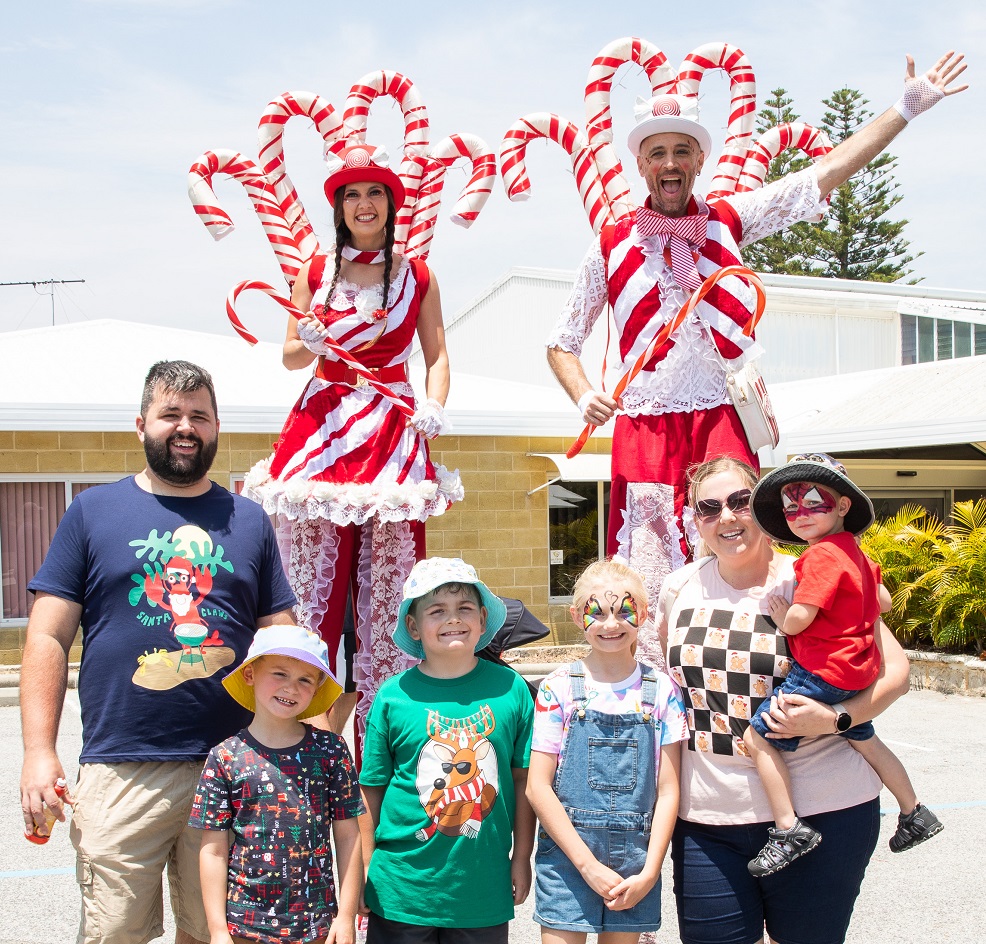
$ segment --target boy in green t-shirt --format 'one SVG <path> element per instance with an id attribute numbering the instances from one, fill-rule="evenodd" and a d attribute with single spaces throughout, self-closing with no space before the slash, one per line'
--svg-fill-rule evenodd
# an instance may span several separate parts
<path id="1" fill-rule="evenodd" d="M 364 832 L 364 856 L 369 865 L 364 899 L 369 911 L 367 944 L 401 944 L 406 941 L 505 944 L 514 905 L 526 900 L 530 887 L 535 818 L 525 795 L 534 707 L 526 684 L 516 672 L 476 657 L 505 621 L 505 606 L 479 579 L 474 568 L 458 559 L 432 558 L 416 563 L 407 581 L 393 639 L 400 648 L 423 662 L 382 685 L 368 717 L 360 782 L 374 829 L 372 840 Z"/>

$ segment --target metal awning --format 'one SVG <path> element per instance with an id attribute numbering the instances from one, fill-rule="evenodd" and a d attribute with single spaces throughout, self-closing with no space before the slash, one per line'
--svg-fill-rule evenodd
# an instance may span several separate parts
<path id="1" fill-rule="evenodd" d="M 527 494 L 532 494 L 559 481 L 578 482 L 595 482 L 602 481 L 609 482 L 611 478 L 611 457 L 607 454 L 581 454 L 569 459 L 565 454 L 529 453 L 527 455 L 549 459 L 559 472 L 558 476 L 532 490 Z"/>

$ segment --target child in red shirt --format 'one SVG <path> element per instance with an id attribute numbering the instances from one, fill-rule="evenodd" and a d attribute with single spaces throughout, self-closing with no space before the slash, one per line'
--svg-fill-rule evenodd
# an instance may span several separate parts
<path id="1" fill-rule="evenodd" d="M 808 547 L 795 564 L 796 586 L 793 603 L 778 595 L 767 598 L 769 613 L 787 640 L 794 666 L 773 695 L 797 693 L 835 707 L 837 732 L 865 757 L 901 806 L 897 829 L 890 841 L 891 852 L 903 852 L 943 830 L 935 814 L 919 803 L 903 764 L 877 736 L 870 721 L 856 725 L 841 702 L 872 685 L 879 673 L 881 658 L 874 632 L 881 613 L 891 609 L 890 593 L 882 586 L 880 568 L 861 551 L 856 540 L 875 520 L 871 501 L 848 477 L 843 466 L 825 454 L 800 455 L 762 478 L 751 495 L 752 514 L 762 530 L 780 543 L 807 543 Z M 762 716 L 770 709 L 771 699 L 766 699 L 754 714 L 743 740 L 755 762 L 774 815 L 775 827 L 769 830 L 769 842 L 747 866 L 755 877 L 773 874 L 816 847 L 821 840 L 820 833 L 795 815 L 788 771 L 779 751 L 796 751 L 800 737 L 765 740 L 769 729 Z"/>

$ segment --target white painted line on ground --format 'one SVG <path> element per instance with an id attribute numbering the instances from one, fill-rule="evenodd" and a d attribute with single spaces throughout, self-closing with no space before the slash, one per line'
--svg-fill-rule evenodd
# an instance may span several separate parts
<path id="1" fill-rule="evenodd" d="M 891 745 L 898 747 L 902 747 L 911 750 L 933 753 L 937 749 L 921 745 L 917 745 L 906 742 L 884 739 L 884 744 Z"/>

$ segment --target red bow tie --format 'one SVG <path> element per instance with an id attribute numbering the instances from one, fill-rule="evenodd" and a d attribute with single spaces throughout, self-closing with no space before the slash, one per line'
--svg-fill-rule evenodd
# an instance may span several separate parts
<path id="1" fill-rule="evenodd" d="M 636 227 L 641 237 L 659 237 L 661 252 L 667 246 L 670 251 L 672 276 L 681 287 L 689 291 L 696 291 L 701 283 L 692 249 L 699 249 L 705 244 L 708 217 L 707 213 L 671 218 L 645 207 L 639 207 L 636 212 Z"/>

